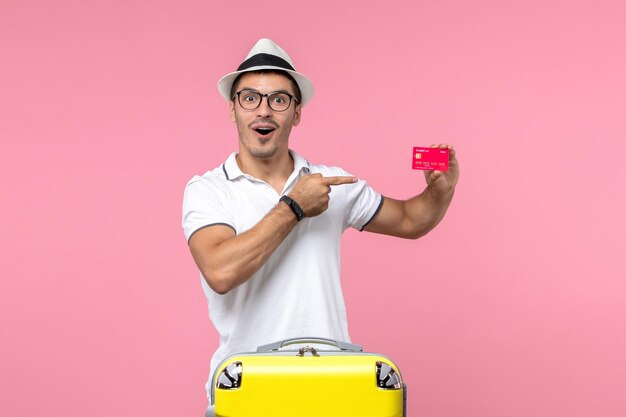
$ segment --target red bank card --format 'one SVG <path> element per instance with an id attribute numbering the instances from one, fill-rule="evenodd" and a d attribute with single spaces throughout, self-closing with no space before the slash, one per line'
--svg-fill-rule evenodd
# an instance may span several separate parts
<path id="1" fill-rule="evenodd" d="M 413 147 L 413 161 L 412 168 L 418 170 L 431 170 L 448 171 L 449 149 L 432 148 L 424 147 Z"/>

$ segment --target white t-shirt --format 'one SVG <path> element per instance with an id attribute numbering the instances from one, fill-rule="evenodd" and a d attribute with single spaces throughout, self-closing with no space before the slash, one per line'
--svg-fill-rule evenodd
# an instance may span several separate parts
<path id="1" fill-rule="evenodd" d="M 222 359 L 236 353 L 255 351 L 260 345 L 295 337 L 322 337 L 349 342 L 346 311 L 340 284 L 340 236 L 348 226 L 361 230 L 373 219 L 382 205 L 383 197 L 377 193 L 365 182 L 360 180 L 356 183 L 331 187 L 329 208 L 319 216 L 302 219 L 259 270 L 246 282 L 223 295 L 216 293 L 201 279 L 203 289 L 208 301 L 209 316 L 220 336 L 220 345 L 211 360 L 211 376 Z M 340 168 L 312 165 L 291 150 L 295 168 L 280 195 L 269 184 L 241 172 L 234 152 L 221 166 L 200 176 L 194 176 L 186 186 L 183 204 L 183 229 L 188 240 L 198 230 L 212 225 L 221 224 L 232 228 L 238 235 L 255 226 L 278 203 L 281 196 L 287 194 L 302 175 L 320 173 L 324 176 L 351 175 Z M 209 396 L 211 378 L 206 387 Z"/>

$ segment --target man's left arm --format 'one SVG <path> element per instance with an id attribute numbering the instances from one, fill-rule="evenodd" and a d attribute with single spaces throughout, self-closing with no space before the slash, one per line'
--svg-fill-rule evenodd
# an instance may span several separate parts
<path id="1" fill-rule="evenodd" d="M 451 145 L 442 144 L 431 146 L 438 148 L 449 149 L 449 166 L 446 172 L 436 171 L 425 171 L 427 186 L 422 193 L 407 200 L 396 200 L 386 197 L 378 214 L 365 228 L 366 231 L 394 236 L 411 239 L 416 239 L 426 234 L 436 226 L 443 218 L 452 200 L 459 175 L 459 169 L 455 151 Z"/>

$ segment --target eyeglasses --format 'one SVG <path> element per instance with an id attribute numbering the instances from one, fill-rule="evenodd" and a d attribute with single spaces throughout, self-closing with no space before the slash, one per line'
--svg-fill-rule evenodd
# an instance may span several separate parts
<path id="1" fill-rule="evenodd" d="M 251 90 L 242 90 L 234 94 L 238 97 L 238 101 L 241 107 L 247 110 L 256 110 L 260 105 L 263 97 L 267 97 L 268 104 L 271 109 L 278 112 L 282 112 L 288 109 L 293 99 L 298 104 L 298 100 L 293 96 L 284 92 L 275 92 L 268 94 L 264 94 Z"/>

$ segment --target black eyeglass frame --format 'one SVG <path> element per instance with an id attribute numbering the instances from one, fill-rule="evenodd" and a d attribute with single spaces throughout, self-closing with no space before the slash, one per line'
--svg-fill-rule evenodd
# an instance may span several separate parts
<path id="1" fill-rule="evenodd" d="M 299 101 L 295 96 L 283 91 L 277 91 L 266 94 L 261 93 L 257 91 L 248 89 L 244 89 L 235 93 L 232 98 L 234 100 L 235 96 L 237 96 L 237 100 L 240 106 L 245 110 L 256 110 L 261 104 L 264 97 L 267 99 L 268 106 L 274 111 L 279 112 L 283 112 L 289 109 L 291 105 L 292 101 L 299 103 Z M 248 92 L 252 93 L 257 94 L 261 97 L 256 107 L 252 108 L 247 108 L 243 106 L 241 102 L 240 94 L 244 92 Z M 273 108 L 270 100 L 269 99 L 270 96 L 276 95 L 277 94 L 283 94 L 289 97 L 289 103 L 285 109 L 281 110 L 277 110 Z"/>

